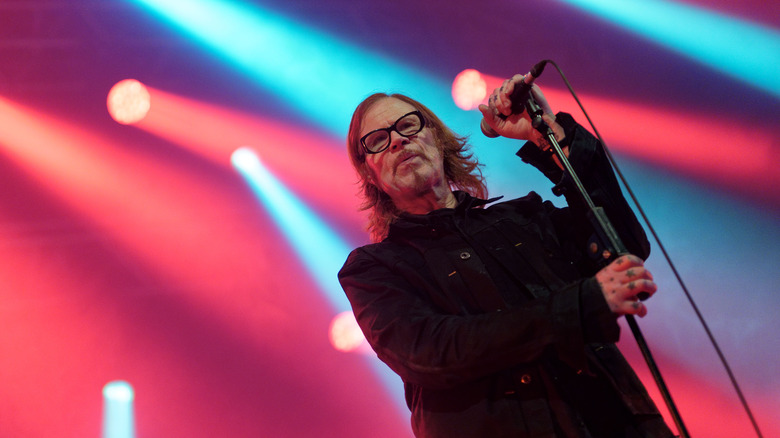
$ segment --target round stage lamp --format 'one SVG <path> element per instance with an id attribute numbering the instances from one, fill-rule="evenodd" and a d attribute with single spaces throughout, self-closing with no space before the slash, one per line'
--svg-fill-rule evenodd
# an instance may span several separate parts
<path id="1" fill-rule="evenodd" d="M 117 380 L 107 383 L 103 389 L 103 428 L 102 438 L 135 438 L 135 425 L 133 404 L 134 400 L 134 391 L 132 386 L 126 381 Z"/>
<path id="2" fill-rule="evenodd" d="M 125 79 L 114 85 L 108 93 L 107 102 L 108 111 L 112 118 L 118 123 L 127 125 L 134 124 L 142 120 L 147 114 L 150 108 L 150 94 L 144 85 L 140 82 L 134 79 Z"/>
<path id="3" fill-rule="evenodd" d="M 367 347 L 367 343 L 351 311 L 345 311 L 335 316 L 331 322 L 329 330 L 329 338 L 332 346 L 338 351 L 347 352 L 360 351 L 363 347 Z"/>
<path id="4" fill-rule="evenodd" d="M 483 102 L 487 95 L 487 86 L 486 82 L 479 71 L 472 69 L 466 69 L 461 72 L 455 77 L 452 87 L 452 94 L 455 104 L 460 108 L 464 110 L 471 110 L 477 108 L 479 104 Z"/>

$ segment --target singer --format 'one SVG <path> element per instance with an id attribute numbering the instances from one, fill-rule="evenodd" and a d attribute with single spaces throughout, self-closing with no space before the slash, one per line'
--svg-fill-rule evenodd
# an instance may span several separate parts
<path id="1" fill-rule="evenodd" d="M 362 331 L 379 358 L 403 379 L 414 434 L 418 437 L 457 438 L 543 437 L 640 438 L 673 437 L 649 395 L 614 344 L 619 338 L 618 317 L 627 314 L 645 316 L 648 308 L 636 297 L 641 291 L 651 295 L 657 290 L 651 273 L 642 265 L 650 250 L 646 236 L 622 194 L 600 143 L 566 113 L 553 114 L 540 89 L 519 75 L 504 82 L 481 108 L 485 122 L 495 134 L 527 141 L 516 155 L 542 172 L 555 184 L 564 184 L 561 169 L 526 114 L 512 109 L 515 86 L 525 86 L 545 112 L 544 117 L 596 204 L 604 208 L 631 255 L 621 256 L 603 268 L 588 257 L 587 250 L 592 231 L 579 200 L 572 195 L 567 208 L 557 208 L 534 192 L 514 200 L 489 199 L 479 166 L 464 138 L 457 135 L 424 105 L 404 95 L 374 94 L 363 101 L 354 111 L 347 138 L 348 154 L 357 173 L 364 200 L 362 208 L 369 211 L 368 229 L 374 243 L 353 250 L 338 276 Z"/>

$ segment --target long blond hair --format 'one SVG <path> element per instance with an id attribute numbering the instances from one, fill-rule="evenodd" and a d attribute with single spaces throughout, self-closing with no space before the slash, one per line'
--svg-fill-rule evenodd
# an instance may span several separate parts
<path id="1" fill-rule="evenodd" d="M 400 94 L 377 93 L 368 97 L 359 104 L 353 113 L 347 137 L 347 151 L 353 166 L 358 174 L 358 182 L 363 200 L 360 210 L 369 210 L 369 220 L 367 226 L 372 241 L 379 242 L 386 237 L 391 223 L 395 221 L 401 213 L 393 203 L 390 197 L 371 182 L 365 155 L 360 143 L 360 132 L 364 116 L 373 105 L 384 99 L 393 98 L 406 102 L 422 113 L 427 126 L 431 129 L 437 146 L 442 153 L 445 174 L 452 189 L 465 191 L 476 197 L 487 198 L 487 189 L 478 162 L 468 150 L 467 138 L 457 135 L 450 129 L 426 106 L 407 96 Z"/>

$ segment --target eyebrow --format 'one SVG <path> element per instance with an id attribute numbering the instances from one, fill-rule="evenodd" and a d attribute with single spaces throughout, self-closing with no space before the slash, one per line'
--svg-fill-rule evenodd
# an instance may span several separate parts
<path id="1" fill-rule="evenodd" d="M 361 132 L 361 136 L 373 131 L 384 129 L 388 128 L 397 122 L 403 117 L 417 111 L 420 111 L 415 108 L 412 108 L 412 109 L 399 115 L 392 119 L 392 121 L 382 127 L 369 130 L 364 133 Z"/>

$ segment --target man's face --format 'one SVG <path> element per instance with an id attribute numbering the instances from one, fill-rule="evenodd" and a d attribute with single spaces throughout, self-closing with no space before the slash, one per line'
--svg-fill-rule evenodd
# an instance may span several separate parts
<path id="1" fill-rule="evenodd" d="M 436 146 L 432 131 L 427 126 L 419 132 L 406 138 L 393 130 L 390 134 L 390 143 L 387 149 L 382 152 L 374 154 L 366 154 L 366 163 L 369 169 L 371 182 L 388 195 L 399 208 L 439 186 L 449 186 L 443 168 L 442 155 Z M 374 130 L 390 127 L 401 117 L 417 109 L 411 105 L 395 98 L 386 98 L 374 104 L 366 113 L 363 119 L 360 133 L 361 137 Z"/>

